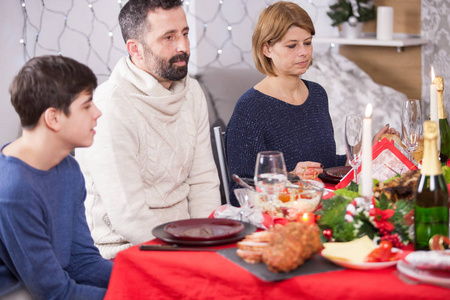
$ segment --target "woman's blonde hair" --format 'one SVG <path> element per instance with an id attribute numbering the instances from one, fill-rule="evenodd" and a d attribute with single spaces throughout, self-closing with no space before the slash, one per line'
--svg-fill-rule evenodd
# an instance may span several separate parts
<path id="1" fill-rule="evenodd" d="M 260 16 L 252 37 L 252 48 L 253 56 L 256 68 L 262 73 L 266 75 L 276 76 L 272 64 L 272 60 L 264 55 L 263 50 L 265 44 L 272 45 L 276 43 L 282 39 L 291 26 L 296 26 L 310 32 L 313 36 L 315 32 L 313 23 L 310 17 L 306 11 L 296 4 L 291 2 L 280 1 L 269 6 L 262 12 Z"/>

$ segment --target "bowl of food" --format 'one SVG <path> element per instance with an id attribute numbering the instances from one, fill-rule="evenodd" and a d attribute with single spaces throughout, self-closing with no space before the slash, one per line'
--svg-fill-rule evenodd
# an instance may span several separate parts
<path id="1" fill-rule="evenodd" d="M 278 194 L 278 197 L 273 202 L 274 211 L 275 217 L 285 218 L 291 221 L 296 221 L 305 213 L 312 213 L 317 209 L 322 199 L 324 188 L 324 183 L 314 180 L 301 180 L 303 181 L 294 182 L 290 184 Z M 254 196 L 256 199 L 254 202 L 256 206 L 260 207 L 263 213 L 270 213 L 271 204 L 263 194 L 260 193 Z"/>

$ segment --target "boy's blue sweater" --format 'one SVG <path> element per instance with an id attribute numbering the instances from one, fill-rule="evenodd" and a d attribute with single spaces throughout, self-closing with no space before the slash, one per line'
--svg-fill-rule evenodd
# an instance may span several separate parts
<path id="1" fill-rule="evenodd" d="M 92 239 L 85 217 L 84 201 L 86 193 L 84 179 L 77 162 L 69 155 L 56 166 L 48 171 L 36 170 L 17 158 L 0 155 L 0 297 L 18 288 L 26 288 L 35 299 L 103 299 L 107 288 L 112 267 L 112 262 L 102 258 Z"/>

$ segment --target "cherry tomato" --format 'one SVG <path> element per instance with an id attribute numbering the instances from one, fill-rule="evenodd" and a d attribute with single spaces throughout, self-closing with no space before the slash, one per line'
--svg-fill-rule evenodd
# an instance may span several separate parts
<path id="1" fill-rule="evenodd" d="M 387 241 L 381 241 L 379 245 L 379 248 L 382 248 L 391 250 L 393 246 L 391 242 Z"/>
<path id="2" fill-rule="evenodd" d="M 391 251 L 392 247 L 392 243 L 388 241 L 382 241 L 379 246 L 379 247 L 375 249 L 370 253 L 367 256 L 364 261 L 367 262 L 386 262 L 391 260 L 392 255 Z"/>

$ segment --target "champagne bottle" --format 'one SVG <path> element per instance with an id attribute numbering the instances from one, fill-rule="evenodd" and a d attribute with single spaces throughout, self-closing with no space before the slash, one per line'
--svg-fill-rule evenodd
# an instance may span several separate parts
<path id="1" fill-rule="evenodd" d="M 429 242 L 432 236 L 436 234 L 441 234 L 448 237 L 449 227 L 449 197 L 446 183 L 442 173 L 441 165 L 438 156 L 437 147 L 438 123 L 431 121 L 424 121 L 424 154 L 422 167 L 420 171 L 421 175 L 418 181 L 415 196 L 414 216 L 415 234 L 415 250 L 429 250 Z"/>
<path id="2" fill-rule="evenodd" d="M 441 162 L 445 162 L 450 156 L 450 128 L 447 120 L 447 116 L 445 111 L 443 95 L 444 89 L 444 81 L 442 77 L 436 76 L 433 82 L 437 88 L 437 96 L 438 116 L 439 120 L 440 142 L 440 148 Z"/>

